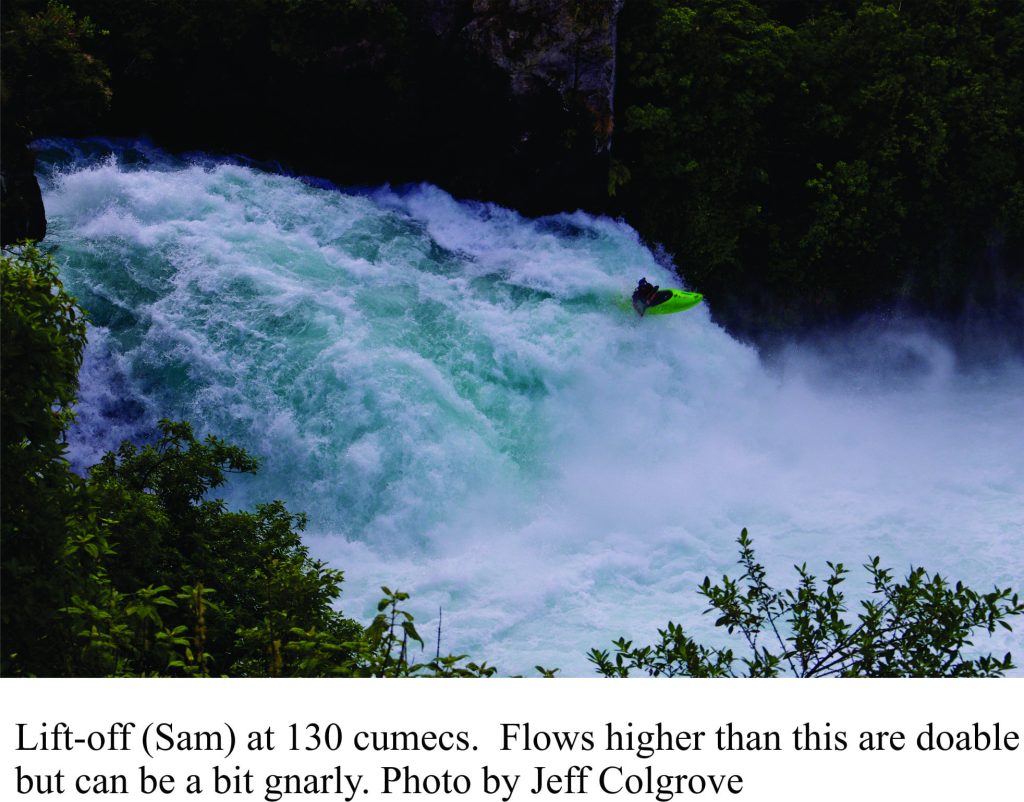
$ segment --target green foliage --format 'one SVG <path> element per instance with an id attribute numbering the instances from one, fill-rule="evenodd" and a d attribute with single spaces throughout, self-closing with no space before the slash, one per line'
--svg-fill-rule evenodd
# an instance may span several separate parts
<path id="1" fill-rule="evenodd" d="M 829 573 L 821 582 L 804 565 L 796 567 L 799 581 L 796 588 L 779 591 L 767 584 L 765 568 L 756 561 L 751 539 L 744 528 L 738 540 L 743 573 L 737 581 L 724 576 L 720 585 L 705 579 L 699 590 L 717 616 L 715 625 L 742 636 L 747 650 L 739 657 L 732 649 L 703 646 L 687 636 L 680 625 L 669 622 L 654 645 L 638 646 L 622 638 L 613 643 L 615 651 L 593 649 L 588 657 L 603 676 L 624 677 L 634 670 L 654 676 L 730 677 L 735 676 L 772 677 L 786 674 L 801 677 L 997 677 L 1014 667 L 1009 652 L 1001 659 L 990 654 L 972 657 L 964 653 L 975 631 L 994 632 L 998 626 L 1010 630 L 1009 618 L 1024 613 L 1024 603 L 1009 589 L 997 589 L 984 594 L 914 567 L 901 584 L 874 557 L 865 567 L 870 575 L 871 597 L 861 602 L 855 622 L 850 620 L 842 586 L 849 571 L 841 564 L 828 563 Z"/>
<path id="2" fill-rule="evenodd" d="M 913 300 L 940 311 L 964 305 L 968 292 L 979 289 L 976 266 L 989 246 L 1003 242 L 1016 254 L 1022 245 L 1021 187 L 1024 183 L 1024 5 L 1003 0 L 940 0 L 932 3 L 856 2 L 798 3 L 708 0 L 641 0 L 626 5 L 621 26 L 620 132 L 615 155 L 631 180 L 615 179 L 616 200 L 646 235 L 674 251 L 689 280 L 716 300 L 716 310 L 741 331 L 762 331 L 832 321 L 883 301 Z M 1018 264 L 1015 274 L 1018 288 L 1024 285 Z"/>
<path id="3" fill-rule="evenodd" d="M 3 673 L 83 675 L 209 673 L 212 650 L 222 671 L 247 672 L 264 665 L 265 638 L 247 634 L 253 631 L 286 641 L 293 626 L 317 627 L 347 640 L 360 628 L 330 607 L 340 592 L 341 574 L 309 558 L 299 536 L 303 518 L 290 515 L 280 503 L 263 505 L 254 512 L 231 512 L 207 494 L 224 483 L 226 471 L 254 471 L 257 463 L 249 455 L 212 437 L 199 443 L 187 424 L 162 423 L 159 441 L 142 449 L 127 443 L 101 461 L 84 480 L 71 472 L 64 455 L 85 339 L 84 315 L 60 284 L 55 263 L 31 244 L 4 253 L 0 265 L 2 360 L 2 517 Z"/>
<path id="4" fill-rule="evenodd" d="M 417 663 L 411 656 L 413 644 L 424 645 L 411 614 L 400 606 L 409 596 L 386 588 L 376 618 L 365 629 L 335 609 L 344 575 L 311 558 L 300 537 L 306 518 L 290 513 L 280 501 L 258 505 L 254 511 L 233 511 L 211 494 L 233 473 L 252 473 L 259 467 L 252 455 L 213 436 L 198 440 L 188 423 L 161 421 L 155 442 L 141 446 L 126 442 L 81 477 L 71 472 L 64 454 L 85 340 L 84 314 L 61 286 L 54 261 L 29 244 L 2 255 L 2 467 L 3 673 L 76 676 L 490 676 L 496 669 L 451 655 Z"/>
<path id="5" fill-rule="evenodd" d="M 30 244 L 7 251 L 0 256 L 0 339 L 3 348 L 0 369 L 0 509 L 2 624 L 4 640 L 15 645 L 26 661 L 32 662 L 46 637 L 52 637 L 51 624 L 64 595 L 54 571 L 64 544 L 64 519 L 72 508 L 76 480 L 67 468 L 64 439 L 78 385 L 77 375 L 85 342 L 85 318 L 60 283 L 54 262 Z"/>
<path id="6" fill-rule="evenodd" d="M 64 291 L 54 261 L 29 244 L 2 253 L 0 259 L 2 306 L 0 329 L 4 347 L 0 393 L 5 465 L 12 469 L 11 475 L 4 474 L 4 481 L 14 481 L 17 474 L 32 473 L 63 453 L 62 437 L 72 416 L 71 409 L 78 386 L 77 376 L 85 343 L 85 319 L 72 297 Z"/>
<path id="7" fill-rule="evenodd" d="M 398 677 L 411 677 L 460 678 L 489 677 L 496 673 L 496 668 L 466 660 L 466 655 L 439 656 L 429 662 L 416 662 L 411 655 L 412 643 L 418 643 L 421 651 L 426 645 L 414 626 L 414 616 L 401 607 L 401 603 L 408 600 L 409 594 L 383 586 L 381 590 L 385 594 L 378 604 L 378 612 L 372 622 L 354 638 L 339 647 L 349 651 L 341 656 L 338 644 L 316 632 L 294 632 L 303 637 L 288 647 L 301 655 L 297 676 Z"/>
<path id="8" fill-rule="evenodd" d="M 358 632 L 358 626 L 331 607 L 340 593 L 342 574 L 310 558 L 300 536 L 304 517 L 290 514 L 280 502 L 258 505 L 255 511 L 232 511 L 209 493 L 224 484 L 228 472 L 255 472 L 256 462 L 247 452 L 211 436 L 200 442 L 188 424 L 161 421 L 158 441 L 140 448 L 127 442 L 93 467 L 79 494 L 83 510 L 102 523 L 99 556 L 76 600 L 65 612 L 87 620 L 76 632 L 91 660 L 73 665 L 71 673 L 144 674 L 207 672 L 260 676 L 291 672 L 288 649 L 294 628 L 316 629 L 343 640 Z M 105 661 L 97 659 L 96 648 L 101 645 Z M 118 588 L 143 588 L 128 595 Z M 72 570 L 71 575 L 81 577 L 86 571 Z"/>
<path id="9" fill-rule="evenodd" d="M 3 114 L 22 129 L 27 138 L 79 130 L 110 103 L 109 70 L 88 51 L 102 33 L 87 16 L 79 16 L 66 4 L 53 0 L 43 3 L 30 0 L 13 0 L 4 4 L 2 100 Z"/>
<path id="10" fill-rule="evenodd" d="M 217 4 L 201 0 L 14 0 L 4 4 L 3 118 L 35 135 L 78 132 L 111 102 L 105 128 L 124 131 L 149 130 L 173 147 L 219 149 L 290 161 L 295 169 L 353 183 L 434 179 L 463 194 L 515 199 L 524 206 L 603 204 L 628 218 L 647 239 L 663 244 L 732 332 L 768 340 L 773 333 L 842 321 L 873 307 L 911 304 L 939 314 L 1001 304 L 1011 316 L 1024 285 L 1024 10 L 1019 0 L 938 0 L 916 4 L 873 0 L 629 0 L 619 17 L 614 156 L 589 152 L 611 136 L 612 119 L 586 106 L 586 92 L 511 98 L 507 74 L 481 54 L 460 14 L 393 0 L 253 0 Z M 609 0 L 580 1 L 546 12 L 524 3 L 489 3 L 474 12 L 520 34 L 498 48 L 539 39 L 545 13 L 570 15 L 569 37 L 609 23 Z M 302 109 L 301 127 L 267 109 Z"/>
<path id="11" fill-rule="evenodd" d="M 5 649 L 15 646 L 16 655 L 8 655 L 7 672 L 92 676 L 422 676 L 452 677 L 491 676 L 496 669 L 452 655 L 421 663 L 411 659 L 412 644 L 424 646 L 411 614 L 400 606 L 409 595 L 386 588 L 375 619 L 365 629 L 332 607 L 341 591 L 342 573 L 310 558 L 299 536 L 305 520 L 289 513 L 280 502 L 261 505 L 253 512 L 231 512 L 221 501 L 208 498 L 209 490 L 223 485 L 227 470 L 254 471 L 256 462 L 242 450 L 211 437 L 198 441 L 187 423 L 161 422 L 158 442 L 141 448 L 126 443 L 95 466 L 86 481 L 72 484 L 74 512 L 67 517 L 64 549 L 52 566 L 68 600 L 45 628 L 38 619 L 28 640 L 31 645 L 50 629 L 59 648 L 50 648 L 30 663 L 5 632 Z M 11 592 L 30 586 L 34 579 L 25 576 Z M 15 620 L 30 612 L 10 605 Z"/>
<path id="12" fill-rule="evenodd" d="M 619 157 L 627 166 L 633 180 L 619 191 L 629 206 L 642 194 L 656 193 L 640 206 L 640 220 L 659 239 L 674 233 L 670 243 L 686 245 L 681 255 L 689 263 L 697 258 L 710 269 L 729 269 L 743 258 L 740 234 L 763 227 L 762 211 L 768 176 L 756 163 L 767 141 L 765 113 L 776 100 L 775 87 L 785 80 L 787 51 L 791 46 L 792 30 L 769 21 L 754 2 L 710 3 L 649 2 L 625 12 L 623 49 L 625 106 Z"/>

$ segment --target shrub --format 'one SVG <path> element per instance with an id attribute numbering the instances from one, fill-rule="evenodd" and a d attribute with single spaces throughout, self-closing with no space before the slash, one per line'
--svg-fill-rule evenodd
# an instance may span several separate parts
<path id="1" fill-rule="evenodd" d="M 779 591 L 767 584 L 764 566 L 756 562 L 752 542 L 745 528 L 738 539 L 743 574 L 737 581 L 724 576 L 720 585 L 705 579 L 699 590 L 718 617 L 714 623 L 731 634 L 741 633 L 747 652 L 740 657 L 732 649 L 703 646 L 687 636 L 681 626 L 670 621 L 654 645 L 638 646 L 622 638 L 614 642 L 615 654 L 593 648 L 588 656 L 603 676 L 624 677 L 636 670 L 653 676 L 733 677 L 737 676 L 770 677 L 788 674 L 803 677 L 997 677 L 1014 667 L 1010 652 L 1001 659 L 990 654 L 971 658 L 965 651 L 975 630 L 994 632 L 998 626 L 1010 630 L 1008 618 L 1024 613 L 1024 605 L 1010 589 L 1000 589 L 984 594 L 913 567 L 901 584 L 873 557 L 865 567 L 869 573 L 872 597 L 862 602 L 855 621 L 851 621 L 842 585 L 848 572 L 842 564 L 828 563 L 829 573 L 822 583 L 803 565 L 797 567 L 798 587 Z"/>

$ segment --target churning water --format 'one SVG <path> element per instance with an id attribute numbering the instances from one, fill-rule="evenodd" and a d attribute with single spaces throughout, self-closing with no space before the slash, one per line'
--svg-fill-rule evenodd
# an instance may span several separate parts
<path id="1" fill-rule="evenodd" d="M 962 373 L 942 345 L 910 329 L 848 344 L 860 354 L 856 371 L 795 349 L 772 371 L 710 320 L 707 308 L 642 321 L 620 306 L 640 275 L 667 286 L 677 283 L 626 224 L 577 213 L 532 220 L 491 205 L 460 202 L 433 186 L 353 192 L 224 161 L 177 159 L 143 145 L 43 142 L 44 192 L 52 240 L 68 286 L 92 316 L 72 453 L 83 466 L 123 438 L 146 439 L 158 417 L 184 418 L 261 456 L 262 471 L 227 488 L 233 505 L 280 498 L 311 516 L 307 539 L 314 554 L 347 571 L 343 609 L 366 620 L 384 583 L 410 592 L 422 633 L 432 632 L 443 607 L 442 651 L 471 654 L 510 672 L 530 672 L 534 664 L 560 666 L 567 675 L 589 674 L 584 652 L 622 634 L 642 641 L 670 619 L 684 622 L 699 638 L 722 642 L 694 589 L 704 576 L 734 571 L 736 536 L 747 525 L 775 581 L 789 582 L 799 561 L 823 573 L 825 559 L 859 567 L 873 553 L 899 572 L 918 564 L 979 586 L 1024 584 L 1024 372 L 1018 364 Z M 978 640 L 978 647 L 1024 652 L 1018 632 Z M 864 573 L 854 569 L 850 586 L 863 587 Z"/>

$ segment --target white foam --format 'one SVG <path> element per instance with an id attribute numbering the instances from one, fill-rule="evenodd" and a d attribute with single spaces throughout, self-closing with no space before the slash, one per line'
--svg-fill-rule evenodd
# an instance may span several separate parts
<path id="1" fill-rule="evenodd" d="M 167 157 L 155 168 L 124 167 L 114 159 L 56 175 L 44 198 L 68 284 L 95 313 L 75 448 L 83 461 L 162 416 L 185 417 L 262 455 L 263 473 L 231 489 L 234 504 L 284 497 L 292 509 L 310 512 L 313 552 L 346 570 L 345 610 L 369 616 L 382 583 L 409 591 L 427 632 L 444 606 L 444 649 L 471 653 L 508 671 L 528 671 L 538 663 L 586 675 L 585 651 L 621 635 L 647 639 L 669 619 L 684 621 L 699 637 L 720 640 L 694 589 L 703 577 L 733 570 L 736 535 L 748 525 L 774 579 L 792 582 L 791 564 L 806 561 L 820 573 L 827 559 L 858 566 L 873 553 L 898 570 L 917 563 L 980 586 L 1024 583 L 1024 372 L 1014 364 L 971 375 L 957 374 L 948 350 L 917 328 L 840 346 L 866 353 L 845 362 L 833 351 L 792 350 L 775 371 L 713 324 L 704 305 L 680 315 L 640 320 L 617 306 L 641 275 L 666 286 L 676 282 L 625 224 L 578 213 L 533 221 L 494 206 L 458 202 L 434 186 L 350 196 L 236 165 L 176 165 Z M 116 392 L 136 394 L 145 410 L 127 422 L 98 408 Z M 1024 652 L 1017 633 L 1000 635 L 990 648 Z M 881 369 L 905 361 L 913 370 Z"/>

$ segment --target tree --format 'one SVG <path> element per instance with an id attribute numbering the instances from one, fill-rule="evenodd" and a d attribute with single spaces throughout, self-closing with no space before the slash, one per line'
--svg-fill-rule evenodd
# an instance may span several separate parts
<path id="1" fill-rule="evenodd" d="M 79 16 L 65 4 L 51 0 L 45 3 L 28 0 L 14 0 L 4 11 L 4 62 L 2 100 L 4 115 L 10 123 L 18 127 L 26 139 L 47 135 L 80 131 L 84 125 L 91 124 L 110 103 L 109 72 L 105 65 L 84 49 L 91 46 L 102 33 L 88 16 Z"/>
<path id="2" fill-rule="evenodd" d="M 1014 667 L 1010 652 L 1001 659 L 990 654 L 974 657 L 964 653 L 976 629 L 993 633 L 997 627 L 1012 629 L 1006 619 L 1024 613 L 1024 603 L 1009 589 L 998 589 L 985 594 L 913 567 L 901 584 L 873 557 L 865 567 L 869 573 L 872 597 L 861 602 L 856 621 L 850 621 L 843 586 L 848 570 L 841 564 L 827 563 L 830 572 L 822 584 L 804 565 L 797 566 L 798 587 L 779 591 L 767 584 L 764 566 L 756 562 L 752 542 L 744 528 L 738 540 L 743 573 L 737 581 L 724 576 L 720 585 L 705 579 L 699 590 L 718 617 L 714 623 L 731 634 L 741 633 L 747 650 L 741 657 L 731 649 L 705 646 L 688 637 L 681 626 L 670 621 L 654 645 L 638 646 L 622 638 L 614 642 L 615 652 L 593 649 L 588 656 L 603 676 L 624 677 L 634 670 L 654 676 L 730 677 L 738 676 L 769 677 L 791 675 L 802 677 L 997 677 Z"/>
<path id="3" fill-rule="evenodd" d="M 362 629 L 331 606 L 340 593 L 342 574 L 309 557 L 300 535 L 305 517 L 289 513 L 280 501 L 257 506 L 255 511 L 230 511 L 209 493 L 224 484 L 228 472 L 255 472 L 258 462 L 246 452 L 211 436 L 200 442 L 187 423 L 162 422 L 156 443 L 139 446 L 128 443 L 103 458 L 85 478 L 72 473 L 64 454 L 86 336 L 84 313 L 63 289 L 54 260 L 31 244 L 4 252 L 0 265 L 2 361 L 2 480 L 0 542 L 2 546 L 3 672 L 70 676 L 225 672 L 267 674 L 288 670 L 288 645 L 296 628 L 327 633 L 342 643 L 357 637 Z"/>
<path id="4" fill-rule="evenodd" d="M 35 158 L 28 146 L 32 139 L 47 135 L 81 133 L 110 102 L 107 68 L 87 51 L 100 33 L 88 17 L 78 16 L 63 3 L 37 0 L 9 0 L 2 5 L 3 70 L 0 76 L 0 169 L 2 173 L 2 207 L 0 211 L 0 235 L 3 245 L 13 244 L 24 239 L 42 239 L 46 232 L 46 220 L 41 193 L 34 175 Z"/>
<path id="5" fill-rule="evenodd" d="M 336 609 L 344 574 L 311 557 L 301 538 L 305 516 L 290 513 L 281 501 L 259 504 L 253 511 L 231 510 L 212 493 L 225 484 L 229 473 L 255 473 L 259 462 L 245 451 L 210 435 L 200 441 L 188 423 L 162 420 L 152 444 L 123 443 L 82 477 L 72 472 L 64 455 L 86 335 L 84 313 L 62 287 L 54 261 L 31 244 L 4 253 L 0 265 L 2 360 L 2 492 L 0 496 L 3 615 L 2 673 L 54 676 L 489 676 L 495 669 L 451 655 L 420 663 L 412 658 L 412 643 L 423 645 L 410 613 L 400 607 L 409 595 L 385 588 L 377 617 L 365 628 Z"/>
<path id="6" fill-rule="evenodd" d="M 109 599 L 109 589 L 160 589 L 151 621 L 156 630 L 191 634 L 193 662 L 201 652 L 211 672 L 242 676 L 286 675 L 290 672 L 289 645 L 296 629 L 325 632 L 341 644 L 357 636 L 362 628 L 332 607 L 341 591 L 342 573 L 311 557 L 301 539 L 305 516 L 291 514 L 280 501 L 257 505 L 254 511 L 233 511 L 210 493 L 225 484 L 228 473 L 255 473 L 259 463 L 248 453 L 211 435 L 199 441 L 188 423 L 160 421 L 157 442 L 140 447 L 126 442 L 92 468 L 82 488 L 80 515 L 103 522 L 103 538 L 111 547 L 100 565 L 101 571 L 66 611 L 86 620 L 76 628 L 84 649 L 101 645 L 112 661 L 88 666 L 100 673 L 166 673 L 169 666 L 166 653 L 151 648 L 155 641 L 136 628 L 134 640 L 118 643 L 118 649 L 108 649 L 96 635 L 112 634 L 118 616 L 97 623 L 88 613 L 92 598 Z M 97 571 L 95 567 L 71 572 L 79 577 Z M 202 605 L 203 621 L 197 619 Z"/>
<path id="7" fill-rule="evenodd" d="M 927 3 L 833 0 L 815 3 L 742 0 L 637 0 L 626 5 L 621 20 L 615 184 L 616 203 L 645 237 L 667 246 L 694 287 L 715 300 L 714 312 L 733 332 L 766 340 L 779 331 L 834 324 L 879 307 L 914 303 L 946 317 L 976 302 L 994 308 L 1013 303 L 1024 282 L 1022 263 L 1024 176 L 1024 48 L 1024 5 L 1004 0 L 937 0 Z"/>
<path id="8" fill-rule="evenodd" d="M 31 244 L 3 252 L 0 262 L 0 336 L 3 354 L 0 371 L 0 542 L 2 549 L 0 572 L 5 667 L 9 651 L 16 651 L 27 665 L 45 662 L 55 645 L 54 617 L 64 595 L 55 573 L 66 535 L 65 518 L 71 510 L 76 478 L 67 467 L 65 437 L 72 413 L 85 341 L 85 317 L 59 280 L 55 263 Z"/>

